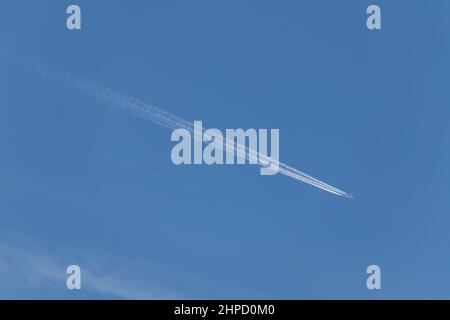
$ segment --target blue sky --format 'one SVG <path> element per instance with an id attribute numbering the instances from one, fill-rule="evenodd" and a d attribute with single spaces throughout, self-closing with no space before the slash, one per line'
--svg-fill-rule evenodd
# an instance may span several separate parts
<path id="1" fill-rule="evenodd" d="M 26 64 L 41 63 L 138 98 L 191 121 L 202 120 L 206 128 L 280 128 L 280 160 L 355 195 L 353 200 L 341 198 L 281 175 L 263 177 L 256 166 L 174 166 L 171 161 L 171 131 L 100 102 L 71 88 L 4 59 L 0 60 L 0 298 L 230 298 L 309 299 L 450 298 L 449 255 L 450 170 L 449 83 L 450 26 L 448 1 L 200 1 L 73 1 L 82 8 L 82 31 L 68 31 L 65 27 L 67 1 L 3 1 L 0 13 L 0 51 L 11 53 Z M 77 263 L 83 271 L 82 291 L 68 291 L 65 287 L 65 267 Z M 375 3 L 382 7 L 382 31 L 368 31 L 365 25 L 367 5 Z M 382 269 L 382 291 L 367 290 L 365 268 L 374 263 Z"/>

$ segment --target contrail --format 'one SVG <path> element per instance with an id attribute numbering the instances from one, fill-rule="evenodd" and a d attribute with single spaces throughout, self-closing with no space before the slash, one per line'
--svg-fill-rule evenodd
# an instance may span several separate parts
<path id="1" fill-rule="evenodd" d="M 56 80 L 67 84 L 100 101 L 114 106 L 122 110 L 155 123 L 164 127 L 171 129 L 183 128 L 193 133 L 203 134 L 205 132 L 198 132 L 192 123 L 170 113 L 153 106 L 137 98 L 131 97 L 117 92 L 109 88 L 78 79 L 69 74 L 57 73 L 44 73 L 43 75 L 50 77 Z M 222 151 L 233 150 L 235 145 L 237 149 L 237 153 L 245 154 L 251 159 L 256 161 L 260 159 L 267 163 L 273 163 L 278 164 L 279 168 L 278 172 L 282 174 L 311 185 L 336 195 L 348 198 L 353 198 L 351 194 L 332 186 L 309 175 L 285 164 L 258 152 L 246 146 L 225 138 L 225 145 L 230 148 L 222 147 Z M 218 144 L 223 146 L 223 142 Z"/>
<path id="2" fill-rule="evenodd" d="M 42 76 L 50 78 L 74 88 L 100 101 L 147 120 L 169 129 L 174 129 L 183 128 L 193 133 L 198 133 L 203 135 L 204 132 L 198 132 L 193 123 L 151 105 L 137 98 L 122 94 L 104 86 L 92 83 L 85 80 L 81 80 L 68 73 L 49 71 L 49 69 L 41 67 L 37 61 L 32 65 L 14 59 L 15 64 L 19 64 L 23 67 L 31 68 L 40 73 Z M 246 155 L 250 159 L 254 160 L 258 163 L 263 162 L 277 164 L 279 168 L 278 172 L 289 177 L 308 184 L 333 194 L 348 198 L 354 198 L 351 194 L 328 184 L 294 168 L 256 151 L 246 146 L 225 138 L 225 147 L 222 147 L 222 151 L 233 150 L 235 145 L 238 153 Z"/>

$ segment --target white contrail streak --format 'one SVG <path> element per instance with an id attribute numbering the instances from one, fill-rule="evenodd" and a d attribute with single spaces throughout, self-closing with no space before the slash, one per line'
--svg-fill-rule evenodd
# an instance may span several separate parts
<path id="1" fill-rule="evenodd" d="M 94 84 L 80 80 L 69 74 L 57 73 L 43 73 L 43 74 L 58 81 L 65 83 L 105 103 L 110 104 L 118 108 L 134 115 L 151 121 L 166 128 L 172 129 L 183 128 L 193 133 L 197 130 L 192 123 L 172 114 L 151 105 L 139 99 L 122 94 L 100 85 Z M 225 138 L 225 146 L 221 150 L 234 150 L 235 145 L 238 153 L 244 154 L 257 163 L 259 159 L 265 162 L 278 164 L 279 170 L 278 172 L 282 174 L 311 185 L 336 195 L 348 198 L 353 198 L 351 194 L 332 186 L 309 175 L 285 164 L 258 152 L 246 146 Z M 223 142 L 218 144 L 223 146 Z M 200 135 L 204 132 L 198 132 Z"/>
<path id="2" fill-rule="evenodd" d="M 72 87 L 100 101 L 142 118 L 149 120 L 157 124 L 170 129 L 174 129 L 183 128 L 193 133 L 198 133 L 203 135 L 203 132 L 197 132 L 194 124 L 179 117 L 151 105 L 137 98 L 132 97 L 119 93 L 101 85 L 91 83 L 87 81 L 78 79 L 70 74 L 61 72 L 49 71 L 49 69 L 41 67 L 37 61 L 33 64 L 28 63 L 16 58 L 12 60 L 10 55 L 6 60 L 20 66 L 35 70 L 43 76 L 48 77 Z M 263 162 L 277 164 L 279 168 L 278 172 L 282 174 L 303 182 L 333 194 L 348 198 L 354 198 L 351 194 L 330 185 L 307 174 L 245 146 L 225 138 L 225 146 L 222 150 L 229 152 L 228 150 L 233 150 L 236 145 L 237 155 L 242 154 L 258 163 Z"/>

